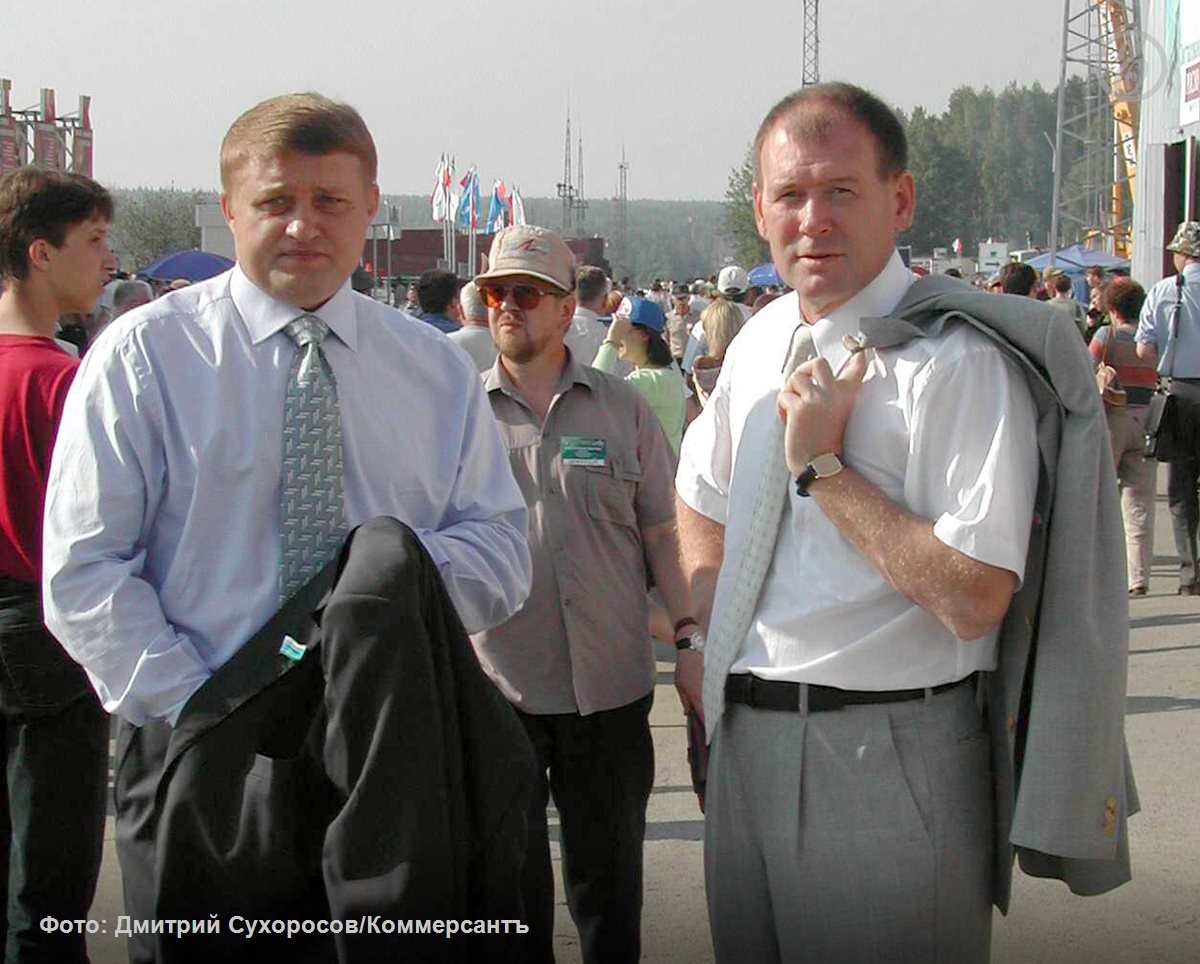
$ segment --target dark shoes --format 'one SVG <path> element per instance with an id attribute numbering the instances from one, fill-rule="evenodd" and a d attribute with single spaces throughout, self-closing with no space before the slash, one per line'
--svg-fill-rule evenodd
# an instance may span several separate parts
<path id="1" fill-rule="evenodd" d="M 1196 584 L 1182 584 L 1178 587 L 1177 594 L 1180 595 L 1200 595 L 1200 591 L 1198 589 Z"/>
<path id="2" fill-rule="evenodd" d="M 1147 595 L 1148 589 L 1144 584 L 1139 586 L 1134 586 L 1129 588 L 1128 593 L 1130 597 L 1139 596 L 1143 596 Z"/>

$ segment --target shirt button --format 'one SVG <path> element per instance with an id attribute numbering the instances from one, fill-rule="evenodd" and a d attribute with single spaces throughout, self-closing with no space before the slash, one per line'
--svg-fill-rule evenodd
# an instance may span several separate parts
<path id="1" fill-rule="evenodd" d="M 558 490 L 556 486 L 550 486 L 548 490 L 550 495 L 554 496 L 558 495 Z"/>

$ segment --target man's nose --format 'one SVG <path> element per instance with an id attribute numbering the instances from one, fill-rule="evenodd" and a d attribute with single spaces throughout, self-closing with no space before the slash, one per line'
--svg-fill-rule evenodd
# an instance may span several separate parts
<path id="1" fill-rule="evenodd" d="M 313 236 L 317 228 L 318 216 L 314 207 L 307 202 L 298 201 L 287 224 L 287 233 L 290 237 L 299 239 Z"/>
<path id="2" fill-rule="evenodd" d="M 829 203 L 818 197 L 809 197 L 799 211 L 798 217 L 801 230 L 809 234 L 820 234 L 829 230 L 831 218 L 831 209 Z"/>

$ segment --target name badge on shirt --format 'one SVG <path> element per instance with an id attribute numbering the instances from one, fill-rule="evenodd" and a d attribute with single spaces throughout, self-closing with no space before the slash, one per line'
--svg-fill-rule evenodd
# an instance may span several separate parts
<path id="1" fill-rule="evenodd" d="M 307 647 L 286 634 L 280 648 L 280 653 L 293 662 L 298 662 L 303 658 L 307 651 Z"/>
<path id="2" fill-rule="evenodd" d="M 560 452 L 563 464 L 567 465 L 590 466 L 597 466 L 602 467 L 606 465 L 607 447 L 605 439 L 574 436 L 563 436 L 560 441 Z"/>

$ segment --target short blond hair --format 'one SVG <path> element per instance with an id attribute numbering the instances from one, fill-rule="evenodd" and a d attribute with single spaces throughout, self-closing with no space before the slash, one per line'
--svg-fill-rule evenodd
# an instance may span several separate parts
<path id="1" fill-rule="evenodd" d="M 237 118 L 224 137 L 220 152 L 220 173 L 223 190 L 229 190 L 232 175 L 250 156 L 271 155 L 291 152 L 314 156 L 345 152 L 357 157 L 370 181 L 374 183 L 377 176 L 377 154 L 373 140 L 362 117 L 353 107 L 312 92 L 305 92 L 278 96 L 259 103 Z"/>
<path id="2" fill-rule="evenodd" d="M 720 297 L 701 312 L 700 321 L 708 347 L 706 354 L 715 359 L 722 360 L 729 345 L 744 323 L 744 316 L 736 305 Z"/>

